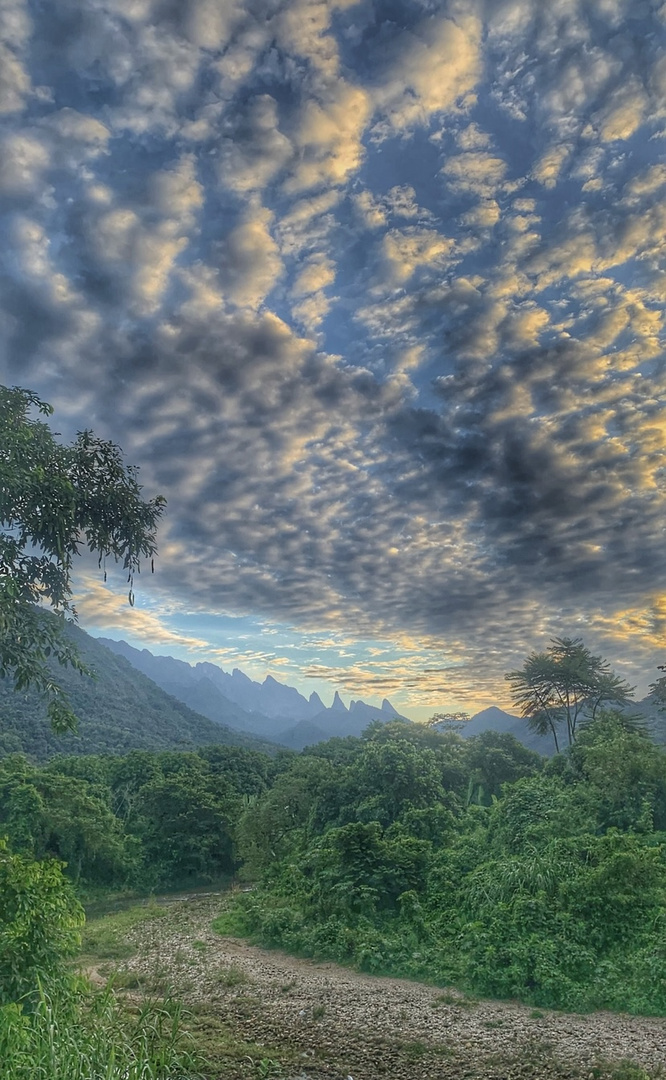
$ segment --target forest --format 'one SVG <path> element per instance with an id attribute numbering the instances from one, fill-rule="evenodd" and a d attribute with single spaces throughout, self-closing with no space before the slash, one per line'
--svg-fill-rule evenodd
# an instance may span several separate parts
<path id="1" fill-rule="evenodd" d="M 577 1010 L 605 1008 L 659 1015 L 666 1012 L 666 754 L 620 713 L 607 711 L 583 727 L 570 751 L 544 760 L 507 735 L 489 732 L 471 739 L 399 722 L 372 725 L 362 738 L 334 739 L 297 755 L 286 751 L 274 757 L 236 747 L 204 747 L 195 752 L 132 752 L 126 755 L 61 756 L 39 767 L 20 754 L 0 759 L 0 828 L 15 853 L 37 860 L 60 860 L 80 897 L 106 890 L 164 891 L 234 877 L 253 884 L 220 919 L 218 928 L 299 953 L 355 965 L 364 971 L 404 975 L 500 998 L 515 998 L 538 1006 Z"/>

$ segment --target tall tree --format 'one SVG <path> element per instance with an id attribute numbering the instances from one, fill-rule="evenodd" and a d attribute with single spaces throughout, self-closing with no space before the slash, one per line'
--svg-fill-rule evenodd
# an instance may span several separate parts
<path id="1" fill-rule="evenodd" d="M 583 717 L 594 719 L 599 709 L 608 704 L 625 705 L 631 700 L 633 689 L 626 681 L 613 672 L 608 661 L 591 653 L 580 638 L 554 638 L 551 646 L 544 652 L 530 654 L 520 670 L 509 672 L 505 677 L 511 687 L 514 707 L 518 708 L 532 730 L 542 735 L 552 734 L 557 753 L 560 749 L 559 730 L 564 728 L 569 746 L 575 741 L 577 727 Z"/>
<path id="2" fill-rule="evenodd" d="M 133 581 L 143 558 L 152 561 L 156 551 L 155 530 L 166 503 L 162 496 L 144 502 L 135 467 L 126 465 L 119 447 L 97 437 L 89 430 L 80 432 L 70 446 L 58 441 L 46 422 L 38 416 L 50 416 L 54 410 L 29 389 L 0 387 L 0 675 L 12 679 L 17 690 L 32 686 L 44 693 L 53 729 L 61 731 L 72 729 L 77 724 L 66 696 L 54 676 L 49 660 L 86 670 L 64 630 L 66 620 L 77 618 L 72 602 L 71 576 L 74 559 L 84 544 L 99 557 L 100 566 L 108 556 L 121 563 L 128 576 L 129 602 L 133 603 Z"/>

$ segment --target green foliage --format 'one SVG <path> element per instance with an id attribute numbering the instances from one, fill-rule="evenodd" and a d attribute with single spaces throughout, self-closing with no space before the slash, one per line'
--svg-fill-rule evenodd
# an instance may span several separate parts
<path id="1" fill-rule="evenodd" d="M 84 920 L 83 911 L 67 881 L 63 876 L 60 864 L 53 860 L 39 862 L 11 852 L 4 840 L 0 840 L 0 1006 L 36 996 L 40 984 L 53 984 L 66 979 L 66 959 L 75 955 L 80 943 L 80 929 Z"/>
<path id="2" fill-rule="evenodd" d="M 33 409 L 43 416 L 51 416 L 52 408 L 27 389 L 0 387 L 0 530 L 0 591 L 0 677 L 8 677 L 19 691 L 34 687 L 45 699 L 53 730 L 64 731 L 74 728 L 76 720 L 63 689 L 55 679 L 49 658 L 82 671 L 87 670 L 64 632 L 65 615 L 76 615 L 72 607 L 70 578 L 73 562 L 83 543 L 103 561 L 108 557 L 120 560 L 129 577 L 129 602 L 133 603 L 132 582 L 143 558 L 152 560 L 156 552 L 155 529 L 166 503 L 162 496 L 145 503 L 141 497 L 136 468 L 124 464 L 119 447 L 95 437 L 91 431 L 80 432 L 72 445 L 59 444 L 45 421 L 31 417 Z M 58 613 L 59 619 L 49 617 L 48 606 Z"/>
<path id="3" fill-rule="evenodd" d="M 84 888 L 165 888 L 215 880 L 233 874 L 237 864 L 235 845 L 237 821 L 267 785 L 276 768 L 268 757 L 236 747 L 217 747 L 214 753 L 173 752 L 153 753 L 138 751 L 119 757 L 88 756 L 55 758 L 45 767 L 33 766 L 22 754 L 0 758 L 0 831 L 7 834 L 15 850 L 37 859 L 48 857 L 64 860 L 66 876 Z"/>
<path id="4" fill-rule="evenodd" d="M 521 999 L 536 1006 L 575 1009 L 608 1008 L 666 1014 L 666 861 L 658 827 L 663 817 L 666 755 L 621 715 L 600 712 L 581 729 L 577 742 L 566 755 L 548 765 L 509 738 L 491 733 L 469 741 L 431 731 L 371 730 L 364 740 L 303 756 L 245 811 L 239 830 L 239 846 L 250 855 L 260 881 L 251 892 L 238 894 L 216 928 L 310 955 L 352 963 L 364 969 L 422 978 L 486 995 Z"/>
<path id="5" fill-rule="evenodd" d="M 185 1028 L 181 1007 L 170 999 L 163 1003 L 147 1003 L 137 1010 L 131 1011 L 119 1004 L 110 989 L 103 992 L 92 992 L 82 985 L 78 990 L 52 995 L 42 992 L 34 1009 L 29 1014 L 19 1005 L 0 1006 L 0 1060 L 3 1080 L 103 1080 L 194 1080 L 201 1075 L 201 1066 Z"/>

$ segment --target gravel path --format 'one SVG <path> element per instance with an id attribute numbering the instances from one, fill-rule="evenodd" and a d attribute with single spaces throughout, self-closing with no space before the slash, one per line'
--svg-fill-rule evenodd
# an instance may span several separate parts
<path id="1" fill-rule="evenodd" d="M 536 1010 L 513 1003 L 468 1000 L 460 994 L 401 979 L 367 976 L 331 963 L 315 963 L 217 935 L 210 927 L 224 900 L 220 893 L 167 900 L 169 915 L 142 924 L 131 933 L 139 953 L 124 965 L 127 971 L 166 982 L 191 1005 L 206 1006 L 248 1040 L 269 1046 L 290 1046 L 304 1059 L 298 1080 L 330 1077 L 375 1080 L 389 1075 L 404 1080 L 434 1078 L 581 1077 L 588 1079 L 600 1062 L 633 1061 L 656 1075 L 666 1075 L 666 1020 L 605 1013 L 578 1015 Z"/>

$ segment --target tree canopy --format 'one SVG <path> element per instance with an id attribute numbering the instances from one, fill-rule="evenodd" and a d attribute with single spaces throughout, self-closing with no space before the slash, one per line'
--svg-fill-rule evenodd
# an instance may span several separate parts
<path id="1" fill-rule="evenodd" d="M 564 727 L 568 744 L 573 745 L 581 718 L 593 719 L 604 705 L 624 706 L 631 700 L 633 689 L 626 681 L 613 672 L 608 661 L 592 653 L 579 638 L 554 638 L 550 647 L 544 652 L 534 652 L 529 655 L 520 670 L 509 672 L 505 677 L 511 687 L 514 706 L 518 708 L 533 730 L 542 735 L 552 734 L 559 753 L 559 732 Z"/>
<path id="2" fill-rule="evenodd" d="M 72 602 L 71 576 L 74 559 L 85 546 L 98 555 L 100 567 L 108 556 L 121 563 L 127 573 L 130 605 L 133 601 L 133 581 L 143 559 L 152 561 L 156 553 L 155 529 L 166 504 L 162 496 L 143 501 L 135 467 L 125 464 L 120 448 L 86 430 L 78 433 L 72 444 L 60 443 L 43 418 L 52 415 L 53 408 L 28 389 L 0 387 L 0 675 L 10 678 L 18 690 L 33 686 L 45 695 L 52 727 L 60 731 L 74 728 L 76 721 L 65 693 L 53 675 L 49 659 L 85 670 L 74 645 L 62 634 L 65 618 L 77 618 Z"/>

